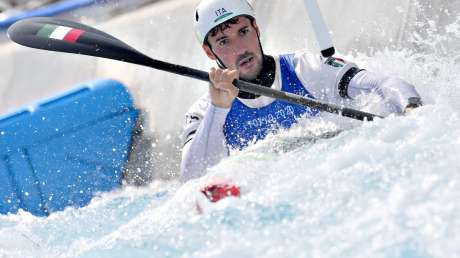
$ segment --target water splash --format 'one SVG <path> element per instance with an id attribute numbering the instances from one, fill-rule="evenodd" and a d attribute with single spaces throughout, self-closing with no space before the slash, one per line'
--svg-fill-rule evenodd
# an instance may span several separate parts
<path id="1" fill-rule="evenodd" d="M 23 212 L 16 215 L 0 216 L 0 257 L 332 257 L 402 257 L 407 258 L 460 257 L 460 202 L 460 164 L 457 157 L 460 152 L 460 92 L 460 51 L 455 42 L 460 42 L 459 17 L 444 28 L 447 34 L 440 34 L 435 30 L 426 34 L 414 33 L 411 41 L 418 46 L 411 49 L 385 49 L 369 55 L 357 53 L 352 59 L 369 70 L 397 75 L 416 85 L 426 104 L 405 117 L 394 116 L 364 124 L 339 118 L 328 120 L 302 121 L 300 126 L 267 139 L 233 156 L 210 170 L 207 176 L 182 185 L 178 182 L 157 182 L 144 189 L 127 188 L 98 197 L 87 207 L 80 209 L 71 208 L 46 218 L 37 218 Z M 229 178 L 242 188 L 242 197 L 226 199 L 214 205 L 207 205 L 204 215 L 197 215 L 195 203 L 205 201 L 197 189 L 215 177 Z M 340 132 L 334 137 L 315 138 L 330 132 Z M 423 26 L 438 28 L 436 24 L 423 22 Z"/>

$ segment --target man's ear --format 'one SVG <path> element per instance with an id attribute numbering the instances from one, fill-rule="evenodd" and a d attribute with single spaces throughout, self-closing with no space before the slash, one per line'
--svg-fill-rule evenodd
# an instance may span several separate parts
<path id="1" fill-rule="evenodd" d="M 217 58 L 209 46 L 210 45 L 205 44 L 204 43 L 202 47 L 206 54 L 210 59 L 214 61 L 218 59 Z"/>

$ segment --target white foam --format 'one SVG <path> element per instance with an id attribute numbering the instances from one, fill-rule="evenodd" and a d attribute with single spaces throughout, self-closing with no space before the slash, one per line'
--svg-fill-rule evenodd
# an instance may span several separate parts
<path id="1" fill-rule="evenodd" d="M 404 117 L 392 116 L 385 119 L 363 124 L 340 118 L 302 122 L 302 126 L 269 138 L 226 160 L 210 170 L 207 176 L 182 185 L 177 182 L 157 182 L 145 189 L 128 188 L 98 197 L 87 207 L 79 209 L 71 208 L 46 218 L 36 218 L 26 213 L 0 217 L 0 257 L 418 257 L 458 257 L 460 253 L 460 172 L 459 154 L 460 150 L 460 106 L 459 102 L 460 82 L 460 62 L 451 56 L 460 56 L 459 48 L 447 48 L 450 56 L 439 50 L 438 46 L 448 47 L 460 37 L 452 24 L 449 38 L 432 33 L 414 39 L 420 48 L 376 51 L 372 56 L 358 54 L 352 59 L 370 69 L 397 75 L 415 84 L 427 104 Z M 196 215 L 196 201 L 204 201 L 198 189 L 215 177 L 230 179 L 242 188 L 242 199 L 231 198 L 205 209 L 204 215 Z M 344 130 L 334 138 L 322 139 L 312 143 L 309 136 L 337 130 Z"/>

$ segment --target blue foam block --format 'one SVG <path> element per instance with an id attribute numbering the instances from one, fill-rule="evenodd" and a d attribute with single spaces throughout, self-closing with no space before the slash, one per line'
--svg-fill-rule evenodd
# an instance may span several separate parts
<path id="1" fill-rule="evenodd" d="M 138 111 L 134 106 L 132 99 L 125 87 L 119 82 L 111 80 L 102 80 L 83 85 L 68 93 L 37 104 L 31 107 L 0 118 L 0 183 L 0 213 L 15 213 L 21 208 L 36 215 L 45 216 L 52 212 L 62 210 L 68 206 L 85 206 L 96 193 L 107 191 L 121 185 L 123 167 L 126 163 L 131 146 L 131 139 L 138 115 Z"/>

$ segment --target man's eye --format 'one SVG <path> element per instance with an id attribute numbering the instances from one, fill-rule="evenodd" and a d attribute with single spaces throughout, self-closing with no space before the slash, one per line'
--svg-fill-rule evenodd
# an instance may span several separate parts
<path id="1" fill-rule="evenodd" d="M 245 35 L 249 33 L 249 29 L 248 28 L 244 28 L 240 30 L 240 34 L 243 35 Z"/>
<path id="2" fill-rule="evenodd" d="M 228 40 L 226 39 L 222 39 L 224 40 L 221 40 L 217 43 L 221 46 L 224 46 L 228 44 Z"/>

